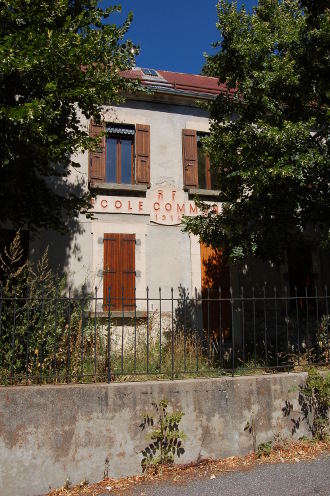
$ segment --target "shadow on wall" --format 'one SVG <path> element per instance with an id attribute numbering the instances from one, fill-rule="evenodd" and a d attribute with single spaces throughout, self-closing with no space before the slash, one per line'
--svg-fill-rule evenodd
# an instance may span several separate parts
<path id="1" fill-rule="evenodd" d="M 85 221 L 85 216 L 73 210 L 71 216 L 63 211 L 63 216 L 62 225 L 59 226 L 59 231 L 66 231 L 62 233 L 52 230 L 41 230 L 33 232 L 29 231 L 29 255 L 32 260 L 36 261 L 40 259 L 48 246 L 49 264 L 52 269 L 61 274 L 72 271 L 77 272 L 82 269 L 83 259 L 83 252 L 84 234 L 86 234 L 86 227 L 81 221 Z M 74 182 L 65 181 L 61 178 L 52 178 L 52 189 L 60 196 L 67 198 L 81 198 L 86 192 L 86 183 L 83 173 L 80 176 L 75 178 Z M 14 228 L 0 230 L 0 240 L 6 240 L 6 245 L 10 244 L 16 232 Z M 82 276 L 81 286 L 85 281 Z M 23 230 L 27 233 L 27 228 Z"/>

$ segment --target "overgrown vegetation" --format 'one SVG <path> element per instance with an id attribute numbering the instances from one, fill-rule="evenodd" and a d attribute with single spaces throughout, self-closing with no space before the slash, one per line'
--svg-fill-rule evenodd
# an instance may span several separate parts
<path id="1" fill-rule="evenodd" d="M 300 387 L 299 396 L 299 403 L 305 418 L 311 431 L 312 436 L 320 440 L 326 440 L 329 436 L 329 419 L 330 397 L 330 372 L 324 375 L 319 373 L 314 367 L 308 371 L 307 381 L 305 385 Z"/>
<path id="2" fill-rule="evenodd" d="M 102 295 L 98 300 L 83 287 L 78 294 L 69 290 L 66 277 L 50 268 L 46 251 L 39 261 L 24 260 L 18 232 L 12 243 L 0 255 L 0 278 L 2 282 L 0 304 L 0 383 L 5 384 L 23 384 L 57 382 L 91 382 L 160 379 L 181 379 L 189 377 L 217 377 L 234 373 L 238 375 L 270 373 L 273 366 L 279 365 L 290 370 L 307 367 L 314 362 L 327 364 L 328 355 L 328 336 L 329 318 L 325 314 L 316 328 L 309 324 L 310 334 L 315 333 L 308 341 L 300 325 L 300 349 L 295 343 L 296 328 L 292 327 L 288 334 L 282 329 L 277 343 L 270 322 L 267 331 L 267 343 L 264 338 L 264 322 L 262 318 L 256 323 L 255 346 L 253 340 L 253 330 L 247 317 L 245 321 L 245 346 L 237 340 L 234 358 L 231 339 L 223 343 L 216 331 L 207 332 L 196 325 L 194 320 L 200 309 L 191 306 L 188 312 L 182 311 L 172 316 L 163 312 L 161 320 L 158 309 L 149 313 L 148 318 L 118 320 L 110 314 L 110 318 L 93 314 L 96 303 L 102 309 Z"/>
<path id="3" fill-rule="evenodd" d="M 11 382 L 12 378 L 19 382 L 26 378 L 28 382 L 70 381 L 71 375 L 78 376 L 87 370 L 79 369 L 81 356 L 93 348 L 102 348 L 102 340 L 96 341 L 86 317 L 86 309 L 89 298 L 88 294 L 79 295 L 79 299 L 75 299 L 75 295 L 67 296 L 67 282 L 65 276 L 60 276 L 49 267 L 47 250 L 37 263 L 22 260 L 23 253 L 20 243 L 19 231 L 10 246 L 0 255 L 0 268 L 2 273 L 0 325 L 0 378 L 2 383 Z"/>
<path id="4" fill-rule="evenodd" d="M 184 413 L 180 411 L 168 412 L 168 399 L 163 399 L 158 402 L 152 402 L 153 412 L 144 413 L 143 420 L 140 426 L 141 430 L 150 429 L 145 438 L 151 441 L 142 452 L 142 459 L 141 464 L 143 472 L 151 468 L 155 468 L 159 465 L 166 465 L 174 463 L 175 456 L 180 457 L 185 451 L 182 443 L 186 436 L 183 431 L 178 428 Z"/>

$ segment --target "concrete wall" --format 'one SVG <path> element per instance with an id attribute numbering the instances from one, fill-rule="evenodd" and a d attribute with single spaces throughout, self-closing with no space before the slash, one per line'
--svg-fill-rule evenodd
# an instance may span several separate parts
<path id="1" fill-rule="evenodd" d="M 257 444 L 270 440 L 278 433 L 291 437 L 292 418 L 297 419 L 301 413 L 297 400 L 298 392 L 292 392 L 292 386 L 302 384 L 306 374 L 293 374 L 168 382 L 122 383 L 86 385 L 25 387 L 0 388 L 0 496 L 36 496 L 62 485 L 68 477 L 74 484 L 86 479 L 93 481 L 103 479 L 104 473 L 117 477 L 141 473 L 141 451 L 148 443 L 139 427 L 144 412 L 151 411 L 151 401 L 167 398 L 171 406 L 184 412 L 182 427 L 187 437 L 184 443 L 185 453 L 179 462 L 188 463 L 211 457 L 216 458 L 242 454 L 252 451 L 252 436 L 244 428 L 247 422 L 255 419 Z M 294 405 L 290 416 L 285 417 L 282 410 L 287 399 Z M 298 437 L 309 433 L 303 422 L 297 433 Z"/>

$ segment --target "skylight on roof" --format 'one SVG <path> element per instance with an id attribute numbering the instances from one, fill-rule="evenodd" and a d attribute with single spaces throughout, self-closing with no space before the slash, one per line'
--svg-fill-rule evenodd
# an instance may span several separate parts
<path id="1" fill-rule="evenodd" d="M 153 69 L 143 68 L 142 69 L 143 74 L 150 76 L 154 76 L 158 77 L 158 73 Z"/>

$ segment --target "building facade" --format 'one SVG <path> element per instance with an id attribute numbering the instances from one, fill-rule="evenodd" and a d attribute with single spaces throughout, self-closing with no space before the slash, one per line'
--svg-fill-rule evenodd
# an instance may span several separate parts
<path id="1" fill-rule="evenodd" d="M 98 148 L 92 152 L 79 155 L 76 159 L 81 167 L 71 175 L 71 180 L 79 188 L 90 188 L 95 194 L 92 220 L 83 215 L 69 226 L 69 234 L 66 238 L 53 232 L 31 242 L 31 251 L 37 258 L 48 244 L 52 264 L 61 267 L 68 273 L 71 287 L 78 288 L 85 286 L 90 290 L 97 289 L 100 298 L 99 311 L 105 311 L 110 296 L 113 311 L 132 312 L 136 300 L 138 310 L 144 310 L 147 287 L 151 298 L 158 298 L 160 286 L 163 298 L 170 298 L 173 290 L 174 298 L 179 297 L 183 290 L 190 296 L 203 293 L 207 288 L 220 288 L 228 295 L 230 285 L 237 295 L 241 286 L 247 284 L 257 286 L 267 281 L 280 289 L 289 284 L 288 266 L 284 266 L 279 270 L 254 261 L 250 264 L 234 268 L 224 266 L 220 253 L 203 246 L 197 237 L 182 231 L 181 221 L 182 215 L 197 215 L 198 210 L 194 202 L 195 195 L 213 204 L 221 211 L 221 198 L 200 140 L 209 130 L 209 116 L 197 102 L 214 98 L 224 89 L 215 78 L 136 68 L 124 75 L 139 78 L 148 91 L 127 97 L 126 102 L 120 106 L 104 106 L 103 123 L 82 120 L 82 124 L 93 137 L 105 131 Z M 311 262 L 320 284 L 329 279 L 325 262 L 320 254 L 313 254 Z"/>

